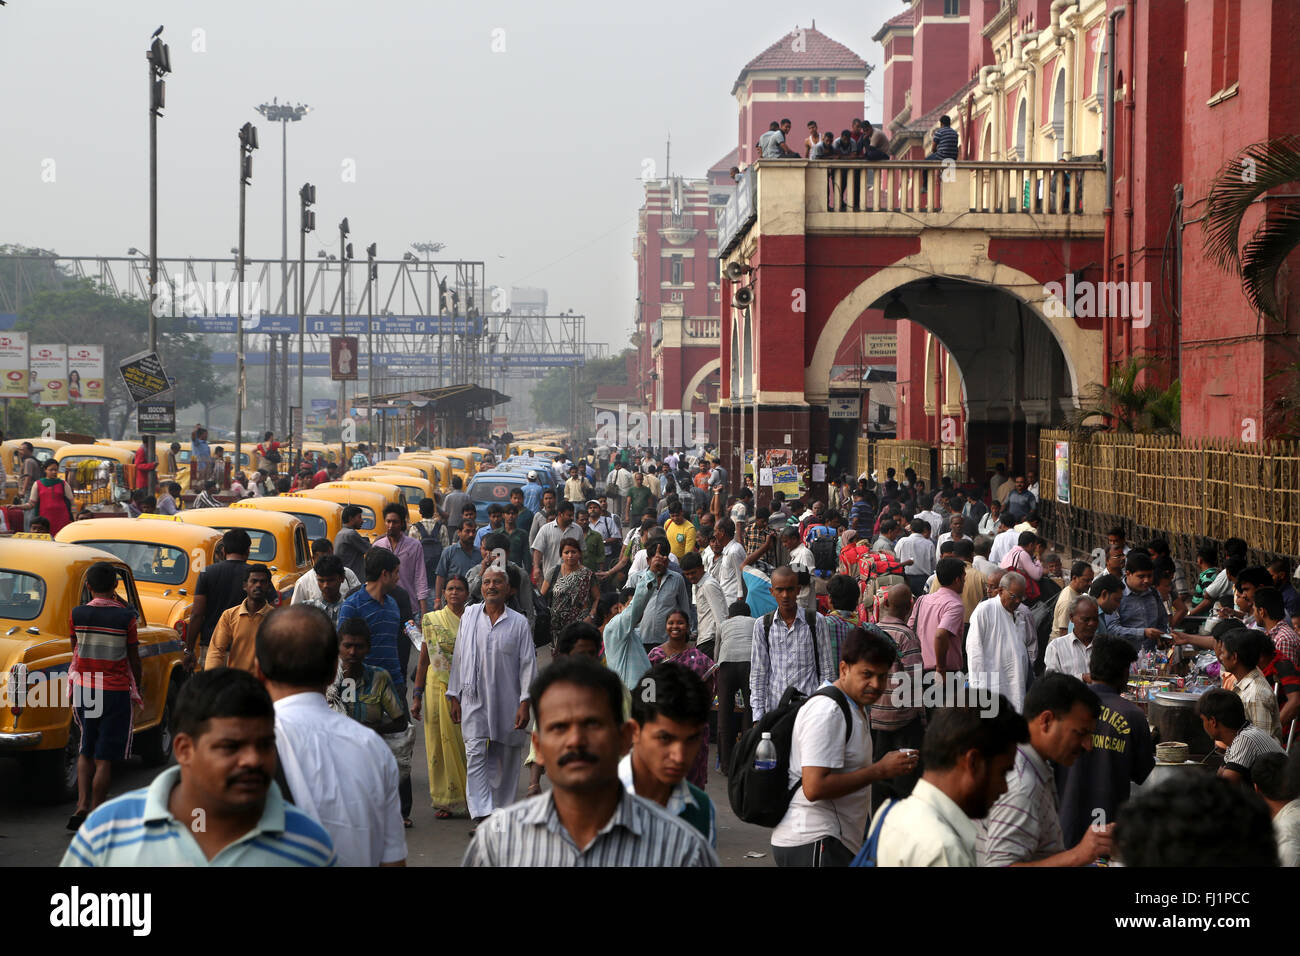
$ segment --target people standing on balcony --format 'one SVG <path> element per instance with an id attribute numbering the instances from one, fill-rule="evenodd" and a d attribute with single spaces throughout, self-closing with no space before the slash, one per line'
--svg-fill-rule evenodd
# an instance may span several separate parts
<path id="1" fill-rule="evenodd" d="M 927 160 L 956 160 L 958 156 L 959 137 L 957 131 L 951 127 L 951 118 L 945 114 L 940 117 L 939 126 L 932 134 L 933 152 L 926 157 Z"/>
<path id="2" fill-rule="evenodd" d="M 863 121 L 860 139 L 857 142 L 857 154 L 862 158 L 869 161 L 884 161 L 890 158 L 884 147 L 888 141 L 882 131 L 875 130 L 870 122 Z"/>
<path id="3" fill-rule="evenodd" d="M 761 150 L 761 158 L 769 159 L 776 158 L 801 158 L 797 152 L 789 148 L 787 142 L 792 126 L 791 119 L 785 118 L 777 124 L 761 137 L 758 144 Z"/>

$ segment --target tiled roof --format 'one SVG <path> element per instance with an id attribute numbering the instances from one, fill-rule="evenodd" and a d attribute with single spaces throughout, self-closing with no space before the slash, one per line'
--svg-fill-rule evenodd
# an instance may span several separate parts
<path id="1" fill-rule="evenodd" d="M 802 49 L 795 50 L 796 31 L 792 31 L 779 39 L 748 63 L 739 74 L 732 90 L 733 94 L 740 86 L 745 75 L 754 70 L 777 70 L 788 69 L 793 71 L 826 70 L 868 70 L 868 63 L 844 45 L 827 37 L 814 27 L 802 28 Z"/>
<path id="2" fill-rule="evenodd" d="M 914 25 L 914 18 L 913 9 L 909 4 L 908 8 L 886 21 L 872 38 L 874 42 L 880 42 L 883 36 L 888 29 L 892 27 L 910 27 Z"/>

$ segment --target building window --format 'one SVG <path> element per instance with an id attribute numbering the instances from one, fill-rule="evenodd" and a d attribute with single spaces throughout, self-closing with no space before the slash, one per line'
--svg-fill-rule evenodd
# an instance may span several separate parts
<path id="1" fill-rule="evenodd" d="M 944 16 L 949 17 L 954 17 L 960 15 L 960 0 L 944 0 Z"/>
<path id="2" fill-rule="evenodd" d="M 787 94 L 787 78 L 782 77 L 778 79 L 778 90 L 779 94 Z"/>
<path id="3" fill-rule="evenodd" d="M 1213 10 L 1211 60 L 1211 94 L 1226 90 L 1238 82 L 1238 60 L 1240 33 L 1240 0 L 1215 0 Z"/>
<path id="4" fill-rule="evenodd" d="M 795 79 L 795 94 L 802 94 L 804 91 L 804 79 L 801 77 Z"/>
<path id="5" fill-rule="evenodd" d="M 811 86 L 811 92 L 815 94 L 820 92 L 820 78 L 813 78 L 810 80 Z"/>
<path id="6" fill-rule="evenodd" d="M 674 254 L 671 258 L 671 264 L 670 281 L 672 285 L 679 285 L 683 284 L 683 256 Z"/>
<path id="7" fill-rule="evenodd" d="M 827 90 L 830 95 L 835 95 L 837 91 L 837 77 L 830 77 L 827 81 Z"/>

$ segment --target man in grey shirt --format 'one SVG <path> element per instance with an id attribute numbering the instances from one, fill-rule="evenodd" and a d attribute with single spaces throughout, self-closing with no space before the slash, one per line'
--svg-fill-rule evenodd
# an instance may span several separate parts
<path id="1" fill-rule="evenodd" d="M 334 552 L 348 569 L 352 570 L 359 580 L 365 581 L 365 556 L 372 543 L 359 532 L 364 520 L 362 509 L 355 505 L 348 505 L 343 509 L 342 516 L 343 526 L 334 538 Z"/>
<path id="2" fill-rule="evenodd" d="M 690 599 L 690 587 L 681 573 L 669 566 L 670 547 L 666 538 L 655 537 L 648 540 L 645 550 L 647 556 L 650 596 L 639 626 L 640 640 L 644 646 L 657 646 L 666 640 L 666 619 L 670 612 L 679 610 L 685 613 L 693 627 L 696 623 L 696 614 Z"/>
<path id="3" fill-rule="evenodd" d="M 458 526 L 461 519 L 464 506 L 473 503 L 469 495 L 464 492 L 462 480 L 459 475 L 453 475 L 451 479 L 451 491 L 444 495 L 442 502 L 442 506 L 445 518 L 449 526 L 454 527 Z"/>
<path id="4" fill-rule="evenodd" d="M 474 604 L 483 602 L 482 587 L 482 576 L 493 560 L 493 552 L 499 549 L 509 551 L 509 538 L 502 533 L 491 533 L 484 536 L 481 543 L 482 563 L 471 568 L 466 574 L 466 580 L 469 590 L 469 603 Z M 515 568 L 519 573 L 520 582 L 518 590 L 508 596 L 506 606 L 525 616 L 531 629 L 535 624 L 534 589 L 525 570 L 512 562 L 507 562 L 509 567 Z"/>
<path id="5" fill-rule="evenodd" d="M 532 576 L 534 585 L 540 588 L 541 583 L 554 567 L 559 566 L 561 545 L 564 539 L 571 538 L 581 543 L 583 534 L 574 522 L 574 506 L 572 502 L 566 501 L 559 506 L 555 520 L 546 524 L 538 533 L 532 544 L 533 567 Z"/>

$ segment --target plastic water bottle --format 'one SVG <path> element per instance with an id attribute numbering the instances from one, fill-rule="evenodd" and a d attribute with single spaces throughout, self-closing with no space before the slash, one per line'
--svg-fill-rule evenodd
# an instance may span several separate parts
<path id="1" fill-rule="evenodd" d="M 755 770 L 776 770 L 778 755 L 770 733 L 764 732 L 756 749 L 756 757 L 754 766 Z"/>

